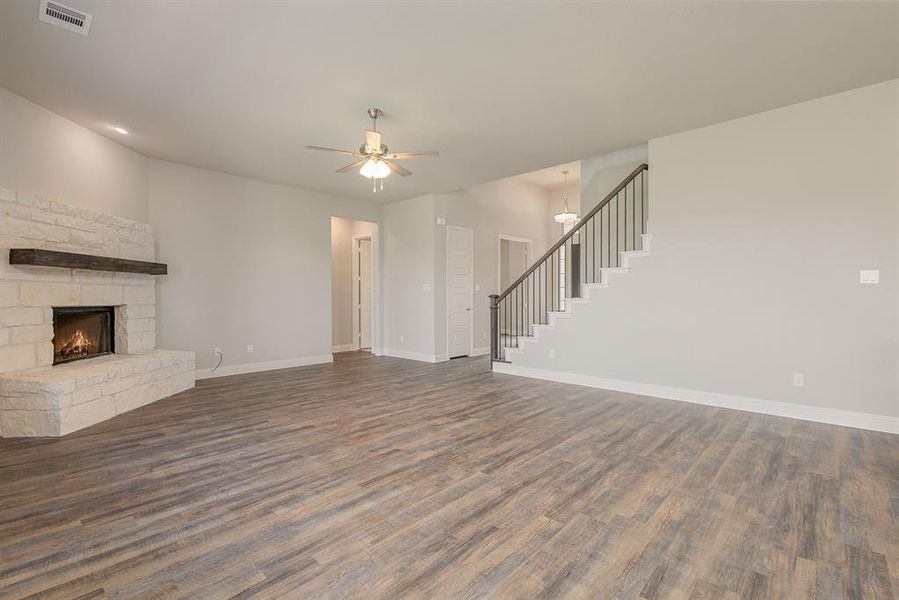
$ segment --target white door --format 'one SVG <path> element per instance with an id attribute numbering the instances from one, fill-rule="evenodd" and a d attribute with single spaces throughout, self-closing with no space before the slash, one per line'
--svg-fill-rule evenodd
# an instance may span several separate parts
<path id="1" fill-rule="evenodd" d="M 469 355 L 471 351 L 473 316 L 472 312 L 473 294 L 473 231 L 470 229 L 447 226 L 447 274 L 448 352 L 450 358 Z"/>
<path id="2" fill-rule="evenodd" d="M 356 305 L 357 317 L 355 321 L 359 324 L 356 333 L 356 338 L 359 348 L 371 348 L 372 342 L 372 282 L 371 278 L 372 272 L 371 239 L 358 239 L 356 258 L 356 270 L 358 274 L 356 284 Z"/>

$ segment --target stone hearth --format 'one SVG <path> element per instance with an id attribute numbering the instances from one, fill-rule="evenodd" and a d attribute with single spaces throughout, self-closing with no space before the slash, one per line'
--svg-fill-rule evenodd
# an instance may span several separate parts
<path id="1" fill-rule="evenodd" d="M 0 380 L 0 429 L 6 437 L 61 436 L 193 387 L 195 366 L 193 352 L 154 350 L 146 353 L 127 355 L 111 355 L 50 367 L 41 367 L 5 374 Z"/>

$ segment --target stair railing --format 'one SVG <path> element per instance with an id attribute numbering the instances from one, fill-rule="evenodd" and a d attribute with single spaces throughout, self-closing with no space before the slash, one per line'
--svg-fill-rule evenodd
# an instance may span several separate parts
<path id="1" fill-rule="evenodd" d="M 502 293 L 490 295 L 491 361 L 506 361 L 508 348 L 518 348 L 521 338 L 532 337 L 534 325 L 548 323 L 550 313 L 564 311 L 568 300 L 581 296 L 581 285 L 602 282 L 602 269 L 621 267 L 621 252 L 641 249 L 648 218 L 646 184 L 648 165 L 643 163 L 632 172 L 579 221 Z"/>

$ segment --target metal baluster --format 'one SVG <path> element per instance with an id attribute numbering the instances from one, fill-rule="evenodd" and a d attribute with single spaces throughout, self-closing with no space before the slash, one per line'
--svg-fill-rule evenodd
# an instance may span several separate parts
<path id="1" fill-rule="evenodd" d="M 623 191 L 624 195 L 624 239 L 624 251 L 626 252 L 628 249 L 627 241 L 628 242 L 627 232 L 628 204 L 628 199 L 627 188 L 625 187 Z"/>
<path id="2" fill-rule="evenodd" d="M 632 219 L 631 230 L 632 238 L 631 249 L 636 251 L 635 238 L 636 226 L 636 222 L 635 209 L 636 211 L 635 202 L 636 185 L 635 180 L 632 183 L 632 191 L 631 195 L 632 209 Z"/>
<path id="3" fill-rule="evenodd" d="M 621 255 L 620 257 L 621 247 L 621 228 L 620 201 L 620 192 L 616 197 L 616 239 L 615 266 L 620 268 Z"/>
<path id="4" fill-rule="evenodd" d="M 515 288 L 516 292 L 515 317 L 515 347 L 518 348 L 520 347 L 519 339 L 520 335 L 521 319 L 521 289 L 520 284 Z"/>
<path id="5" fill-rule="evenodd" d="M 606 255 L 605 257 L 606 261 L 604 266 L 608 266 L 610 262 L 610 248 L 611 250 L 610 241 L 610 224 L 611 214 L 610 207 L 608 204 L 603 209 L 606 213 L 605 217 L 606 227 Z"/>
<path id="6" fill-rule="evenodd" d="M 555 276 L 554 253 L 550 255 L 550 279 L 551 277 L 550 286 L 550 306 L 552 311 L 555 311 L 554 298 L 555 287 L 554 280 Z"/>
<path id="7" fill-rule="evenodd" d="M 529 335 L 533 335 L 534 315 L 534 299 L 533 294 L 534 290 L 533 281 L 533 272 L 529 277 L 529 298 L 528 315 L 529 313 L 528 322 L 528 327 Z"/>
<path id="8" fill-rule="evenodd" d="M 507 295 L 504 301 L 505 303 L 506 326 L 505 329 L 505 338 L 503 343 L 504 349 L 504 354 L 506 346 L 511 346 L 510 336 L 511 332 L 511 324 L 510 307 L 511 295 Z"/>
<path id="9" fill-rule="evenodd" d="M 538 294 L 539 318 L 541 323 L 545 322 L 543 319 L 543 284 L 543 277 L 542 273 L 545 262 L 535 271 L 538 275 Z"/>
<path id="10" fill-rule="evenodd" d="M 641 232 L 645 234 L 646 232 L 646 227 L 648 220 L 645 191 L 645 186 L 644 175 L 645 171 L 641 171 L 640 175 L 641 185 L 641 193 L 642 213 L 641 215 L 642 219 Z"/>
<path id="11" fill-rule="evenodd" d="M 595 283 L 595 279 L 594 275 L 595 271 L 597 243 L 596 234 L 596 220 L 595 216 L 590 219 L 590 228 L 592 231 L 593 245 L 590 254 L 591 265 L 589 271 L 589 283 Z"/>
<path id="12" fill-rule="evenodd" d="M 584 225 L 584 233 L 581 237 L 580 245 L 581 251 L 581 271 L 582 273 L 581 278 L 581 282 L 586 283 L 588 278 L 587 271 L 587 227 L 588 226 Z M 596 236 L 595 232 L 593 235 Z"/>

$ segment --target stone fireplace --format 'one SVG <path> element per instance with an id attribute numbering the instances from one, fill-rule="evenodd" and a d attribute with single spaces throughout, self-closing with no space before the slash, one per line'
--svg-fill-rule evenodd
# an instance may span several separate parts
<path id="1" fill-rule="evenodd" d="M 53 365 L 115 353 L 114 324 L 114 306 L 100 306 L 98 307 L 53 307 L 53 342 L 54 348 Z"/>
<path id="2" fill-rule="evenodd" d="M 60 436 L 194 386 L 194 353 L 156 349 L 156 275 L 62 267 L 10 264 L 9 249 L 31 248 L 138 261 L 155 261 L 155 241 L 149 225 L 49 201 L 38 196 L 0 189 L 0 437 Z"/>

